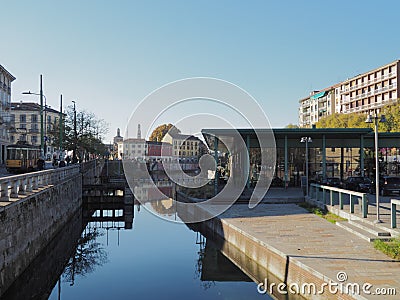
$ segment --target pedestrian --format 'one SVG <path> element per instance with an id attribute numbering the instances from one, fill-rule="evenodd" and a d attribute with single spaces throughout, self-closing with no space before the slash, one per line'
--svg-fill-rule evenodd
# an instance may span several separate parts
<path id="1" fill-rule="evenodd" d="M 55 152 L 53 155 L 52 165 L 53 167 L 57 166 L 57 156 Z"/>
<path id="2" fill-rule="evenodd" d="M 68 155 L 66 158 L 66 161 L 67 165 L 70 165 L 71 159 Z"/>
<path id="3" fill-rule="evenodd" d="M 45 162 L 42 156 L 37 160 L 37 170 L 41 171 L 42 170 L 44 169 Z"/>

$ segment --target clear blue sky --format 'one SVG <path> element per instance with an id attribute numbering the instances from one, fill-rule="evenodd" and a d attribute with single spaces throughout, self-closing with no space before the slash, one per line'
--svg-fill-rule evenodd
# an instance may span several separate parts
<path id="1" fill-rule="evenodd" d="M 21 91 L 39 91 L 39 73 L 44 75 L 44 92 L 51 106 L 58 108 L 61 92 L 66 103 L 76 100 L 79 108 L 93 111 L 96 115 L 110 123 L 110 131 L 105 142 L 110 141 L 118 126 L 123 130 L 132 111 L 142 98 L 155 89 L 171 81 L 197 76 L 208 76 L 223 79 L 238 85 L 255 97 L 263 107 L 273 127 L 282 127 L 290 123 L 297 123 L 298 100 L 313 90 L 317 90 L 399 58 L 400 43 L 398 30 L 400 5 L 397 1 L 181 1 L 50 1 L 1 1 L 1 13 L 0 64 L 7 68 L 17 79 L 13 84 L 12 101 L 33 101 L 32 96 L 22 96 Z"/>

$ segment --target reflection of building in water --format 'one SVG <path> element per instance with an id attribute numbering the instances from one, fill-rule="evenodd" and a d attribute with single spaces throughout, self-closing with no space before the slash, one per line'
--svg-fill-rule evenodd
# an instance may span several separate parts
<path id="1" fill-rule="evenodd" d="M 176 214 L 176 205 L 175 201 L 171 198 L 167 199 L 166 199 L 154 201 L 151 202 L 151 205 L 154 210 L 155 211 L 161 215 L 166 216 L 172 216 Z"/>
<path id="2" fill-rule="evenodd" d="M 162 200 L 168 198 L 173 198 L 173 183 L 170 181 L 164 180 L 166 181 L 144 181 L 138 182 L 134 184 L 134 197 L 142 202 L 145 202 L 155 200 Z"/>
<path id="3" fill-rule="evenodd" d="M 204 236 L 201 241 L 198 236 L 202 237 L 201 233 L 197 233 L 198 235 L 197 239 L 197 243 L 201 247 L 198 253 L 199 257 L 196 268 L 196 271 L 200 276 L 201 281 L 216 281 L 221 282 L 230 281 L 251 282 L 252 280 L 225 256 L 218 250 L 216 245 L 214 245 L 209 239 L 205 240 Z"/>

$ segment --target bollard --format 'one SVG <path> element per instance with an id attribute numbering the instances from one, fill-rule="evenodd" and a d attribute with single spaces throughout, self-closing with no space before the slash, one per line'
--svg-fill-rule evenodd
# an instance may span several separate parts
<path id="1" fill-rule="evenodd" d="M 350 200 L 350 213 L 354 213 L 354 203 L 353 199 L 352 194 L 349 194 Z"/>
<path id="2" fill-rule="evenodd" d="M 396 203 L 393 203 L 392 201 L 391 206 L 391 228 L 397 228 L 396 216 L 396 212 L 397 206 L 396 208 Z"/>
<path id="3" fill-rule="evenodd" d="M 363 218 L 367 218 L 368 212 L 368 201 L 367 194 L 363 194 L 362 199 L 362 210 Z"/>
<path id="4" fill-rule="evenodd" d="M 400 205 L 400 200 L 396 199 L 391 199 L 391 228 L 397 228 L 396 216 L 397 212 L 397 205 Z"/>

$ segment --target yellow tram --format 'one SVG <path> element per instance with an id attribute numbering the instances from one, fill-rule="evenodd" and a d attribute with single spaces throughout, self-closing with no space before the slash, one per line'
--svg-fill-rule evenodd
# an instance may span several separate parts
<path id="1" fill-rule="evenodd" d="M 7 147 L 7 151 L 6 168 L 8 172 L 17 173 L 31 172 L 37 169 L 37 162 L 40 157 L 41 151 L 40 147 L 38 146 L 31 145 L 25 142 L 17 142 L 17 144 L 9 145 Z"/>

